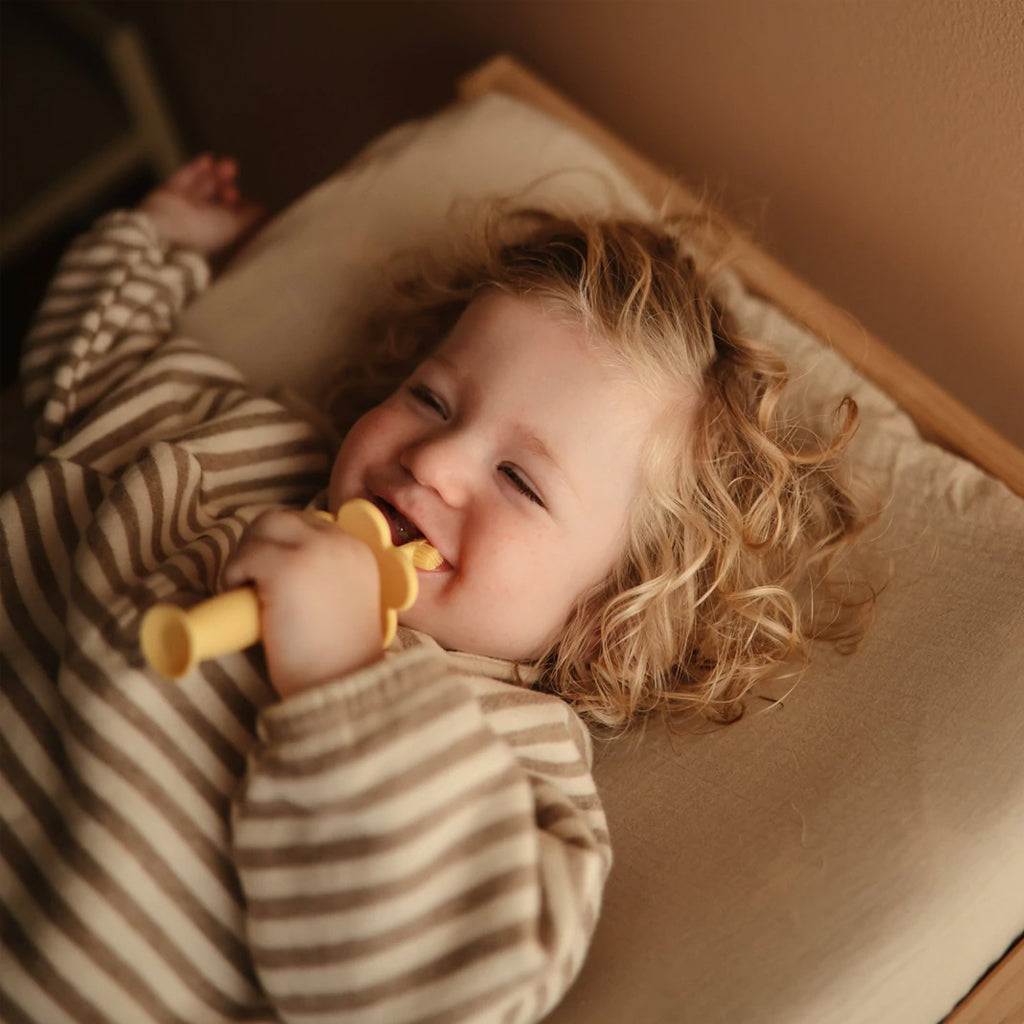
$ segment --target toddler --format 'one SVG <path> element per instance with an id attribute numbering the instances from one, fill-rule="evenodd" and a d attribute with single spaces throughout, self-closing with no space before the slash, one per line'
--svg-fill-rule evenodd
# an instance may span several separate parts
<path id="1" fill-rule="evenodd" d="M 2 799 L 4 960 L 0 1001 L 15 1019 L 58 1021 L 536 1021 L 552 1009 L 581 967 L 612 856 L 581 717 L 620 728 L 652 711 L 692 707 L 717 720 L 734 717 L 749 686 L 803 655 L 809 637 L 838 622 L 828 571 L 862 521 L 837 466 L 856 419 L 849 401 L 834 440 L 807 438 L 775 414 L 785 377 L 778 358 L 735 334 L 673 227 L 501 210 L 450 254 L 434 254 L 401 284 L 339 380 L 332 405 L 345 440 L 335 454 L 315 428 L 272 400 L 251 393 L 233 368 L 172 332 L 176 313 L 206 284 L 207 264 L 250 229 L 259 211 L 239 195 L 233 162 L 199 157 L 131 212 L 111 214 L 68 251 L 31 334 L 23 365 L 26 400 L 38 415 L 40 464 L 4 498 Z M 178 684 L 155 677 L 138 654 L 139 619 L 158 600 L 190 605 L 221 587 L 253 584 L 261 609 L 263 647 L 203 663 Z M 419 595 L 388 652 L 381 652 L 378 578 L 368 549 L 307 510 L 366 497 L 385 514 L 397 544 L 424 535 L 444 560 L 419 576 Z"/>

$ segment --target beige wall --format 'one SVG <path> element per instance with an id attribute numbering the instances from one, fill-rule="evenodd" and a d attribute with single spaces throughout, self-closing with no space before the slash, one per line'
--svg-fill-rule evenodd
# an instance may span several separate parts
<path id="1" fill-rule="evenodd" d="M 639 147 L 709 191 L 777 254 L 1005 434 L 1024 443 L 1024 0 L 379 0 L 375 2 L 135 3 L 112 3 L 143 23 L 196 141 L 241 153 L 254 183 L 282 200 L 328 171 L 366 138 L 396 118 L 424 112 L 446 95 L 453 77 L 498 49 L 513 52 Z"/>

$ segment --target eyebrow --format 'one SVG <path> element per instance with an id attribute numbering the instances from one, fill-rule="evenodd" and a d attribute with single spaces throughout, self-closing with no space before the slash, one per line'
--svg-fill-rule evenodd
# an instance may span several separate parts
<path id="1" fill-rule="evenodd" d="M 522 427 L 518 425 L 514 428 L 517 440 L 528 452 L 546 463 L 559 478 L 574 494 L 578 493 L 567 473 L 545 442 L 536 435 Z"/>
<path id="2" fill-rule="evenodd" d="M 565 474 L 551 450 L 543 440 L 534 434 L 517 425 L 515 431 L 520 444 L 528 451 L 549 463 L 561 474 Z"/>
<path id="3" fill-rule="evenodd" d="M 422 363 L 436 362 L 440 363 L 452 371 L 457 372 L 458 368 L 455 362 L 438 350 L 431 353 L 422 360 Z"/>

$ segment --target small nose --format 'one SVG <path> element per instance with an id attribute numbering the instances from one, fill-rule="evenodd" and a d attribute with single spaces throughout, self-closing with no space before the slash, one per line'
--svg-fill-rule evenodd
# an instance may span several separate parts
<path id="1" fill-rule="evenodd" d="M 469 497 L 471 476 L 470 468 L 472 459 L 468 443 L 456 433 L 446 432 L 429 437 L 407 446 L 402 452 L 399 460 L 403 467 L 408 470 L 420 485 L 434 489 L 445 503 L 453 507 L 462 507 Z"/>

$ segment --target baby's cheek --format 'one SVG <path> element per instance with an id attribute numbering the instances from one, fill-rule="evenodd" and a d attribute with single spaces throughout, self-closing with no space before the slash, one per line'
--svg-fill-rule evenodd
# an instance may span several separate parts
<path id="1" fill-rule="evenodd" d="M 560 625 L 566 611 L 575 595 L 568 592 L 573 588 L 556 553 L 545 555 L 539 551 L 519 551 L 514 557 L 503 559 L 500 569 L 488 581 L 486 597 L 481 594 L 481 603 L 499 618 L 507 618 L 512 626 L 525 637 L 545 637 Z"/>
<path id="2" fill-rule="evenodd" d="M 375 457 L 375 449 L 380 446 L 374 441 L 381 435 L 374 427 L 376 409 L 360 418 L 347 434 L 338 451 L 332 469 L 329 487 L 332 510 L 351 497 L 362 496 L 361 477 Z"/>

